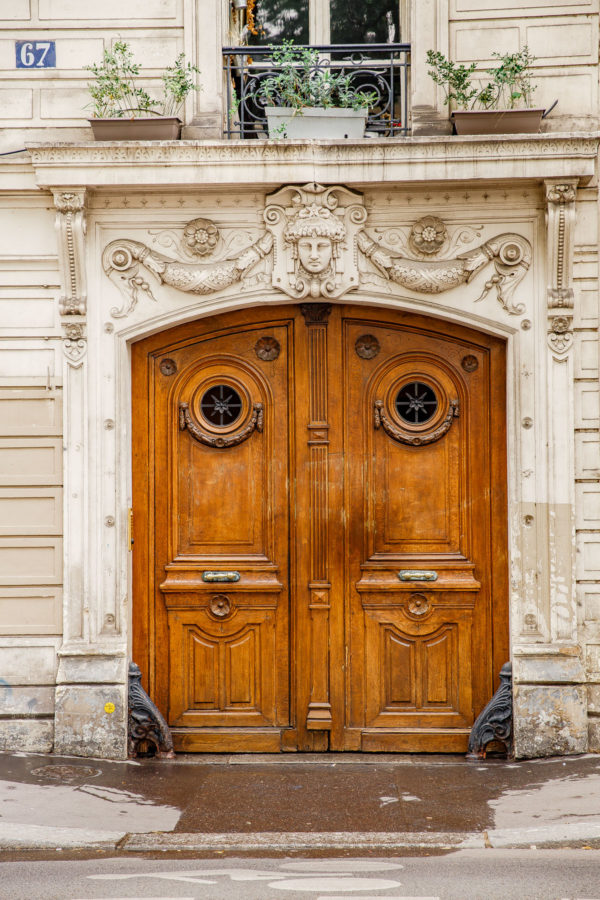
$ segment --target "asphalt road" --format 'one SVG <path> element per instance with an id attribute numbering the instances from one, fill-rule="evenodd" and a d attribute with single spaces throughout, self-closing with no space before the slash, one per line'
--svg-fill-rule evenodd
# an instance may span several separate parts
<path id="1" fill-rule="evenodd" d="M 25 860 L 0 862 L 0 898 L 6 900 L 157 900 L 287 900 L 435 900 L 600 900 L 600 850 L 557 849 L 553 850 L 468 850 L 430 857 L 405 856 L 381 859 L 360 858 L 318 859 L 160 859 L 100 857 L 72 860 Z"/>

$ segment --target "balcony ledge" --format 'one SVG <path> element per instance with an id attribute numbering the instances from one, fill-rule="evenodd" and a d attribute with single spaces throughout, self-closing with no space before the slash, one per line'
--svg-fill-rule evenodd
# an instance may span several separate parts
<path id="1" fill-rule="evenodd" d="M 595 179 L 600 133 L 579 133 L 461 137 L 455 136 L 367 139 L 355 141 L 231 141 L 31 143 L 28 147 L 39 188 L 78 187 L 183 188 L 232 185 L 254 187 L 270 187 L 289 182 L 351 183 L 357 185 L 388 183 L 424 184 L 454 182 L 540 181 L 547 178 L 578 178 L 583 185 Z"/>

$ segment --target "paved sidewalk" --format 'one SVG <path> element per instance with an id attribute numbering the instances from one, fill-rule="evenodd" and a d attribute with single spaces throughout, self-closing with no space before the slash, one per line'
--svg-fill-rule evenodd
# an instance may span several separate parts
<path id="1" fill-rule="evenodd" d="M 74 849 L 149 852 L 153 851 L 252 852 L 266 854 L 319 851 L 384 853 L 401 849 L 472 849 L 600 845 L 600 755 L 513 762 L 494 760 L 471 763 L 458 756 L 331 754 L 264 756 L 178 756 L 176 760 L 115 762 L 28 754 L 0 754 L 0 850 Z"/>

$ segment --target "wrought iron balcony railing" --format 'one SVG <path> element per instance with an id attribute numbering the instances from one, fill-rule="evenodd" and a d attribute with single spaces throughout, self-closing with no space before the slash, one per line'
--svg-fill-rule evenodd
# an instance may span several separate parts
<path id="1" fill-rule="evenodd" d="M 408 85 L 410 66 L 410 44 L 355 44 L 351 45 L 318 45 L 307 48 L 318 51 L 318 61 L 315 70 L 329 68 L 337 74 L 350 75 L 352 88 L 376 94 L 376 99 L 369 111 L 366 130 L 369 135 L 395 137 L 409 134 L 408 111 Z M 274 72 L 272 46 L 223 47 L 223 63 L 227 104 L 225 132 L 227 138 L 266 138 L 268 134 L 264 103 L 258 96 L 262 80 Z"/>

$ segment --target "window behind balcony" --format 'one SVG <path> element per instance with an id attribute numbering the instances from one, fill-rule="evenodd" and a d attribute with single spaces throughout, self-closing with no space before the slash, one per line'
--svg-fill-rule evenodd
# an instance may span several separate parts
<path id="1" fill-rule="evenodd" d="M 253 45 L 279 44 L 289 39 L 296 44 L 355 44 L 384 43 L 400 40 L 398 24 L 399 0 L 318 0 L 256 0 L 255 12 L 256 34 L 248 34 L 249 43 Z"/>

